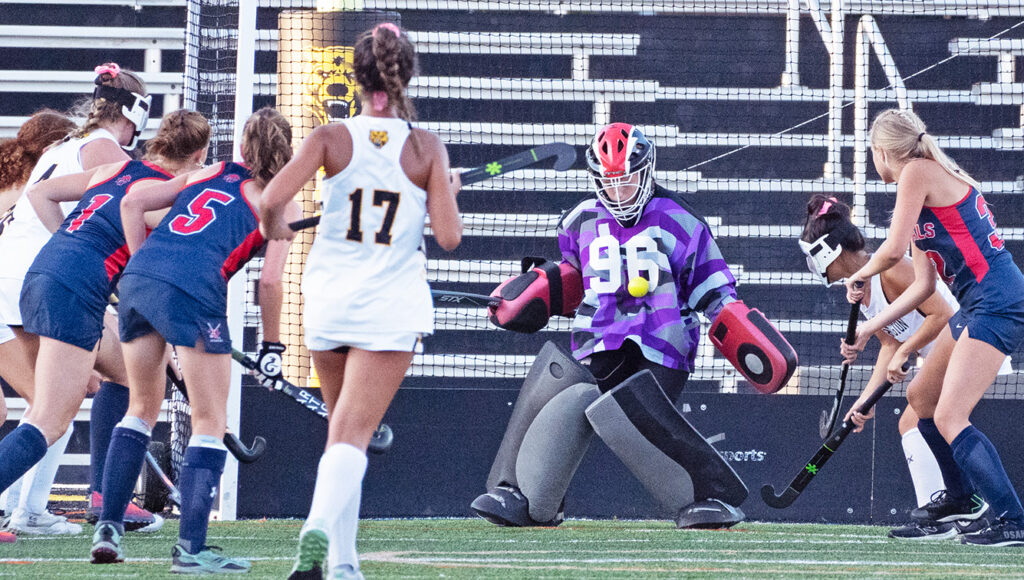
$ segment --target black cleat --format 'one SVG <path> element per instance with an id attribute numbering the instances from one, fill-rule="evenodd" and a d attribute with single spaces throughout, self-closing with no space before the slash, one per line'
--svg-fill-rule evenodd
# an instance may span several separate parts
<path id="1" fill-rule="evenodd" d="M 962 536 L 961 540 L 963 544 L 1001 547 L 1006 546 L 1024 546 L 1024 523 L 998 518 L 992 525 L 980 531 Z"/>
<path id="2" fill-rule="evenodd" d="M 560 511 L 553 520 L 546 522 L 539 522 L 530 517 L 528 500 L 517 488 L 506 485 L 500 485 L 494 489 L 477 497 L 471 504 L 471 509 L 484 519 L 496 525 L 515 527 L 551 527 L 558 526 L 564 519 L 564 514 Z"/>
<path id="3" fill-rule="evenodd" d="M 924 522 L 913 522 L 906 525 L 890 530 L 887 537 L 903 540 L 944 540 L 954 538 L 958 533 L 958 527 L 952 523 Z"/>
<path id="4" fill-rule="evenodd" d="M 718 499 L 710 499 L 696 502 L 681 509 L 674 520 L 678 529 L 726 529 L 745 519 L 745 514 L 740 510 Z"/>
<path id="5" fill-rule="evenodd" d="M 911 511 L 910 515 L 913 519 L 923 523 L 950 523 L 958 521 L 970 521 L 977 520 L 988 510 L 989 504 L 976 494 L 956 499 L 950 497 L 943 489 L 933 494 L 929 503 Z"/>

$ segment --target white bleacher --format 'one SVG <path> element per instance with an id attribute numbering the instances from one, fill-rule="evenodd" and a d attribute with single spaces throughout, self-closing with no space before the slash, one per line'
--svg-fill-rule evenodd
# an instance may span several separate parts
<path id="1" fill-rule="evenodd" d="M 974 84 L 970 93 L 974 103 L 980 105 L 1013 105 L 1021 107 L 1020 126 L 1016 127 L 996 129 L 993 133 L 996 148 L 1002 150 L 1019 151 L 1024 148 L 1024 83 L 1018 82 L 1016 60 L 1024 54 L 1024 38 L 956 38 L 949 42 L 949 50 L 952 55 L 961 56 L 993 56 L 997 58 L 997 73 L 995 82 Z"/>

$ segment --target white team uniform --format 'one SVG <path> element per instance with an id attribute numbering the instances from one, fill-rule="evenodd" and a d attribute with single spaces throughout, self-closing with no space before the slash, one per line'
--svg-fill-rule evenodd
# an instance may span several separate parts
<path id="1" fill-rule="evenodd" d="M 308 256 L 302 284 L 306 346 L 311 350 L 329 350 L 342 346 L 352 346 L 367 350 L 413 351 L 419 337 L 433 332 L 433 305 L 427 280 L 423 238 L 426 216 L 426 191 L 411 182 L 400 165 L 400 156 L 411 129 L 405 120 L 362 115 L 342 121 L 351 135 L 353 146 L 352 158 L 346 169 L 322 182 L 323 214 L 315 240 Z"/>
<path id="2" fill-rule="evenodd" d="M 925 316 L 917 309 L 900 318 L 884 328 L 885 332 L 901 343 L 907 341 L 923 324 Z M 867 319 L 877 316 L 890 303 L 884 293 L 881 286 L 881 276 L 876 275 L 871 278 L 870 297 L 870 304 L 866 306 L 862 303 L 860 309 Z M 936 289 L 945 301 L 951 306 L 954 313 L 961 307 L 946 285 L 940 282 L 936 284 Z M 1007 356 L 998 374 L 1007 374 L 1012 371 L 1011 358 Z M 919 350 L 919 355 L 927 357 L 934 344 L 934 340 Z"/>
<path id="3" fill-rule="evenodd" d="M 19 302 L 23 280 L 37 254 L 50 238 L 51 234 L 40 221 L 27 196 L 21 195 L 13 209 L 13 219 L 6 225 L 0 238 L 0 287 L 0 323 L 19 327 L 22 323 Z M 30 174 L 28 184 L 33 184 L 42 179 L 82 172 L 81 150 L 86 144 L 99 139 L 108 139 L 117 142 L 113 135 L 104 129 L 97 129 L 81 138 L 68 140 L 44 152 Z M 77 201 L 61 202 L 62 212 L 66 215 L 76 207 Z"/>

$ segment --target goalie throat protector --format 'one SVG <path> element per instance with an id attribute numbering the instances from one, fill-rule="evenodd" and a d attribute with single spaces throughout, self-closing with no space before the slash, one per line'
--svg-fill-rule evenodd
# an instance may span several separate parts
<path id="1" fill-rule="evenodd" d="M 93 95 L 94 100 L 104 99 L 122 105 L 121 112 L 126 119 L 134 125 L 135 129 L 131 142 L 122 148 L 126 150 L 134 150 L 149 118 L 152 99 L 151 95 L 144 96 L 124 89 L 105 85 L 97 85 Z"/>

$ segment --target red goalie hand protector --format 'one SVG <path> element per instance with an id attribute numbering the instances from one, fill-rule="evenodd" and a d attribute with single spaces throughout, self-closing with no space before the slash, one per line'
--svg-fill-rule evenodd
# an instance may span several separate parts
<path id="1" fill-rule="evenodd" d="M 710 326 L 709 337 L 714 345 L 747 380 L 759 391 L 766 394 L 774 393 L 781 389 L 792 376 L 798 363 L 797 353 L 785 338 L 759 310 L 749 308 L 741 301 L 735 301 L 725 306 Z"/>
<path id="2" fill-rule="evenodd" d="M 572 313 L 582 300 L 583 290 L 581 273 L 566 262 L 557 265 L 547 261 L 518 276 L 506 280 L 492 292 L 490 296 L 500 296 L 503 300 L 498 306 L 489 308 L 489 318 L 492 323 L 501 328 L 518 332 L 530 333 L 538 331 L 545 326 L 551 315 L 566 315 Z"/>

